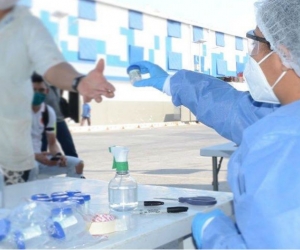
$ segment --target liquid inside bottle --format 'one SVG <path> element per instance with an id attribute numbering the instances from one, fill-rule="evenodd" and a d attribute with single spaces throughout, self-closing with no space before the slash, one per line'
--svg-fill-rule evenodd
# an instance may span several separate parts
<path id="1" fill-rule="evenodd" d="M 111 210 L 120 212 L 131 211 L 138 207 L 137 187 L 137 184 L 135 180 L 127 173 L 123 173 L 121 175 L 118 171 L 115 177 L 115 178 L 110 181 L 109 186 L 109 205 Z"/>

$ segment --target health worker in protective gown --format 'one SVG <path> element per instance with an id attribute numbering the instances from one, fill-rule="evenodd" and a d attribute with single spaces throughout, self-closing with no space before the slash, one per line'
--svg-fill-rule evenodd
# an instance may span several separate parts
<path id="1" fill-rule="evenodd" d="M 199 213 L 194 219 L 192 226 L 193 234 L 197 247 L 202 248 L 300 248 L 300 201 L 298 197 L 300 192 L 300 168 L 299 159 L 300 135 L 300 0 L 263 0 L 255 3 L 257 27 L 246 34 L 251 43 L 250 58 L 245 68 L 244 75 L 248 84 L 250 94 L 239 92 L 231 88 L 228 84 L 209 76 L 184 70 L 179 71 L 172 78 L 158 66 L 148 62 L 141 62 L 133 64 L 139 66 L 143 73 L 150 73 L 151 78 L 135 82 L 136 87 L 152 86 L 172 96 L 173 104 L 186 106 L 195 114 L 198 120 L 213 128 L 223 136 L 239 144 L 238 148 L 230 159 L 228 166 L 228 181 L 234 197 L 235 222 L 217 209 L 207 213 Z"/>

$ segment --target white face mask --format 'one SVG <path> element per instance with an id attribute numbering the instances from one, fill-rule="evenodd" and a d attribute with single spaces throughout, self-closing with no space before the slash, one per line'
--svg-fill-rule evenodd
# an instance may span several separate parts
<path id="1" fill-rule="evenodd" d="M 270 56 L 273 52 L 273 51 L 266 55 L 260 62 L 256 62 L 251 56 L 245 67 L 244 74 L 247 84 L 249 88 L 249 91 L 253 99 L 258 102 L 263 102 L 267 103 L 280 104 L 280 102 L 276 96 L 273 91 L 273 89 L 286 73 L 286 71 L 283 72 L 276 81 L 272 87 L 271 87 L 266 78 L 260 66 L 259 65 Z"/>
<path id="2" fill-rule="evenodd" d="M 18 0 L 0 0 L 0 10 L 5 10 L 10 8 L 14 6 Z"/>

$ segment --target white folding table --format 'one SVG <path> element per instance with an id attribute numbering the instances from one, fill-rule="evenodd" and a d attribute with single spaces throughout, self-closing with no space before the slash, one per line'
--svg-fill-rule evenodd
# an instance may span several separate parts
<path id="1" fill-rule="evenodd" d="M 145 185 L 139 185 L 138 190 L 138 195 L 139 201 L 153 200 L 156 197 L 162 197 L 177 198 L 181 196 L 185 196 L 208 195 L 217 198 L 217 204 L 213 206 L 199 206 L 180 203 L 176 201 L 166 201 L 162 207 L 179 206 L 188 206 L 189 210 L 186 212 L 174 214 L 167 213 L 163 214 L 145 215 L 131 215 L 131 223 L 129 230 L 107 234 L 108 239 L 88 247 L 99 249 L 151 249 L 158 248 L 173 242 L 178 242 L 179 246 L 184 246 L 183 239 L 191 239 L 191 224 L 195 215 L 200 212 L 206 212 L 216 208 L 220 208 L 229 216 L 233 216 L 232 201 L 232 194 L 225 192 L 219 192 L 169 187 Z M 94 212 L 104 213 L 108 213 L 108 182 L 98 180 L 67 178 L 57 177 L 14 185 L 5 187 L 5 207 L 10 208 L 18 204 L 23 199 L 29 198 L 32 194 L 41 193 L 50 193 L 58 191 L 77 190 L 91 194 L 91 206 Z"/>
<path id="2" fill-rule="evenodd" d="M 223 158 L 223 157 L 228 158 L 232 155 L 237 148 L 236 144 L 232 142 L 227 142 L 229 143 L 220 144 L 207 147 L 203 148 L 200 149 L 200 155 L 203 156 L 207 156 L 212 157 L 212 163 L 213 183 L 212 181 L 214 191 L 218 191 L 218 174 L 220 170 Z M 218 157 L 220 157 L 219 162 L 218 164 Z"/>

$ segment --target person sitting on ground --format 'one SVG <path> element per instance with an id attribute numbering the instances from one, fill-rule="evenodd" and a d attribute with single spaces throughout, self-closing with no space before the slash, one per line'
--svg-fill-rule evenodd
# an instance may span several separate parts
<path id="1" fill-rule="evenodd" d="M 31 135 L 37 166 L 31 175 L 30 180 L 37 178 L 37 173 L 42 174 L 51 175 L 66 174 L 67 177 L 84 178 L 82 174 L 83 172 L 84 164 L 82 160 L 78 158 L 70 156 L 66 156 L 62 154 L 56 138 L 55 128 L 56 118 L 54 109 L 44 103 L 45 97 L 49 90 L 47 84 L 44 82 L 42 77 L 35 77 L 33 82 L 32 82 L 34 93 L 32 104 L 32 128 Z M 48 143 L 49 152 L 45 151 L 41 153 L 42 135 L 45 130 Z"/>

